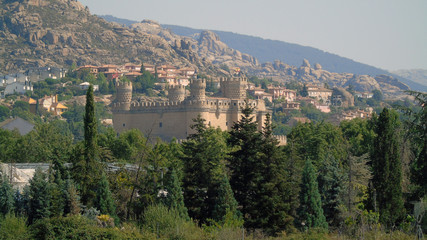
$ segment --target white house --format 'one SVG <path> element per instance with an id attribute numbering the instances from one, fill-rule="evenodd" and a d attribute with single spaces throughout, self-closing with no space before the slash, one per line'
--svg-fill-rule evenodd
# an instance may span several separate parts
<path id="1" fill-rule="evenodd" d="M 82 90 L 87 90 L 89 88 L 90 84 L 89 82 L 84 82 L 80 84 L 79 85 Z M 94 91 L 98 91 L 99 89 L 99 85 L 93 85 L 93 89 Z"/>
<path id="2" fill-rule="evenodd" d="M 7 85 L 4 91 L 4 96 L 5 96 L 17 93 L 18 94 L 25 94 L 27 90 L 28 91 L 33 91 L 33 87 L 30 81 L 26 81 L 24 82 L 14 82 L 10 84 Z"/>

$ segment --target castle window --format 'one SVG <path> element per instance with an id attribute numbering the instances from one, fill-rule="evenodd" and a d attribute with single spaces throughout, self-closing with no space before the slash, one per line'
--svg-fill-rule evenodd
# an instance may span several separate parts
<path id="1" fill-rule="evenodd" d="M 125 125 L 127 124 L 123 123 L 123 127 L 127 126 Z"/>
<path id="2" fill-rule="evenodd" d="M 228 126 L 228 120 L 226 123 L 226 126 Z"/>
<path id="3" fill-rule="evenodd" d="M 236 106 L 236 103 L 234 103 L 234 106 Z"/>
<path id="4" fill-rule="evenodd" d="M 159 122 L 159 128 L 162 128 L 162 122 Z"/>

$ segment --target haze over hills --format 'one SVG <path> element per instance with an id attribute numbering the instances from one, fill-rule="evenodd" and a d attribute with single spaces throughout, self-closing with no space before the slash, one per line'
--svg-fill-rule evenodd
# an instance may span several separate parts
<path id="1" fill-rule="evenodd" d="M 422 91 L 427 91 L 427 83 L 417 82 L 408 79 L 403 76 L 388 72 L 388 71 L 365 64 L 311 47 L 303 46 L 297 44 L 289 43 L 281 41 L 264 39 L 263 38 L 222 31 L 210 30 L 218 35 L 219 39 L 231 48 L 255 57 L 260 63 L 269 62 L 273 62 L 277 60 L 293 66 L 299 66 L 305 58 L 311 63 L 319 63 L 323 69 L 330 72 L 345 73 L 353 73 L 361 75 L 369 75 L 373 76 L 380 75 L 391 75 L 406 84 L 412 89 Z M 197 39 L 203 30 L 180 26 L 161 24 L 161 26 L 178 35 Z M 113 21 L 128 26 L 138 22 L 119 18 L 109 15 L 105 16 L 99 16 L 109 21 Z"/>

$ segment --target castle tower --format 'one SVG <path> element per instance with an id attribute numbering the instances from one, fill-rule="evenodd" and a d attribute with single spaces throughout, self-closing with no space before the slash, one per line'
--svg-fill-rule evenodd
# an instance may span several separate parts
<path id="1" fill-rule="evenodd" d="M 246 97 L 246 90 L 248 82 L 247 78 L 241 77 L 235 77 L 231 78 L 220 78 L 220 86 L 223 97 L 227 98 L 236 99 L 245 99 Z"/>
<path id="2" fill-rule="evenodd" d="M 179 102 L 184 101 L 185 97 L 185 86 L 181 85 L 170 85 L 168 89 L 168 97 L 169 101 L 174 102 Z"/>
<path id="3" fill-rule="evenodd" d="M 120 104 L 118 108 L 118 109 L 123 110 L 130 110 L 130 106 L 132 98 L 132 83 L 130 82 L 119 82 L 119 80 L 116 84 L 116 90 L 117 90 L 115 102 L 119 104 Z"/>
<path id="4" fill-rule="evenodd" d="M 190 85 L 190 100 L 199 100 L 204 101 L 206 98 L 205 92 L 206 86 L 206 81 L 203 79 L 192 79 Z"/>

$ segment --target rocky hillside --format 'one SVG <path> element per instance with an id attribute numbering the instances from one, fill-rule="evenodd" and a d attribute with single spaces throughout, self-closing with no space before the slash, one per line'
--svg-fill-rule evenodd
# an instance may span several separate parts
<path id="1" fill-rule="evenodd" d="M 83 5 L 74 0 L 0 0 L 0 72 L 7 72 L 30 67 L 55 66 L 65 66 L 70 65 L 74 62 L 78 65 L 92 64 L 97 65 L 112 63 L 118 64 L 128 62 L 173 63 L 178 66 L 190 66 L 208 71 L 213 68 L 209 62 L 201 60 L 194 53 L 191 59 L 182 56 L 192 55 L 183 51 L 179 54 L 163 37 L 127 28 L 115 23 L 111 23 L 90 13 Z"/>
<path id="2" fill-rule="evenodd" d="M 387 96 L 394 97 L 409 87 L 390 77 L 371 77 L 367 75 L 358 75 L 351 73 L 336 73 L 324 70 L 320 64 L 311 65 L 306 59 L 300 67 L 289 65 L 279 61 L 271 63 L 260 63 L 255 57 L 237 50 L 224 43 L 216 33 L 209 31 L 203 31 L 190 37 L 177 35 L 153 21 L 148 20 L 126 27 L 116 23 L 109 22 L 92 14 L 76 0 L 0 0 L 0 72 L 8 72 L 31 67 L 58 66 L 62 67 L 70 65 L 74 62 L 78 65 L 122 64 L 126 62 L 171 63 L 179 67 L 184 66 L 194 67 L 200 72 L 211 74 L 228 74 L 224 69 L 238 67 L 252 75 L 275 78 L 280 81 L 286 81 L 293 80 L 319 84 L 327 83 L 331 86 L 343 87 L 351 85 L 362 91 L 371 91 L 375 89 L 381 89 Z"/>

